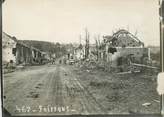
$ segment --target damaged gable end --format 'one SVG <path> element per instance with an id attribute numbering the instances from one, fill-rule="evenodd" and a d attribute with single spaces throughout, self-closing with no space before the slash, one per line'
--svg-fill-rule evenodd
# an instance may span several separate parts
<path id="1" fill-rule="evenodd" d="M 144 47 L 144 43 L 142 42 L 135 36 L 129 32 L 123 29 L 122 29 L 118 31 L 111 36 L 105 36 L 103 37 L 105 41 L 106 51 L 106 61 L 111 65 L 115 67 L 126 64 L 130 63 L 128 61 L 134 62 L 135 63 L 139 63 L 143 64 L 143 58 L 146 57 L 148 58 L 149 49 Z"/>

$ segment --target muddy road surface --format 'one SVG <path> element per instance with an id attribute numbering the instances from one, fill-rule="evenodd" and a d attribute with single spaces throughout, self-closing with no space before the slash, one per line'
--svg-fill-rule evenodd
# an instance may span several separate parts
<path id="1" fill-rule="evenodd" d="M 100 114 L 107 113 L 106 111 L 101 104 L 97 102 L 95 97 L 92 96 L 83 86 L 79 81 L 76 76 L 72 71 L 71 73 L 70 67 L 68 67 L 60 65 L 47 65 L 43 66 L 37 66 L 7 74 L 4 75 L 4 83 L 3 81 L 4 87 L 4 107 L 13 115 L 52 115 L 57 114 L 55 115 L 66 114 Z"/>
<path id="2" fill-rule="evenodd" d="M 12 73 L 4 74 L 3 83 L 4 86 L 3 91 L 3 96 L 4 106 L 8 112 L 14 115 L 57 115 L 84 114 L 86 115 L 91 114 L 118 114 L 151 113 L 157 113 L 160 111 L 159 106 L 160 108 L 159 97 L 155 88 L 157 83 L 148 77 L 140 74 L 120 76 L 115 74 L 115 75 L 96 70 L 97 71 L 84 69 L 83 70 L 70 65 L 44 65 L 42 66 L 30 66 L 24 69 L 13 72 Z"/>

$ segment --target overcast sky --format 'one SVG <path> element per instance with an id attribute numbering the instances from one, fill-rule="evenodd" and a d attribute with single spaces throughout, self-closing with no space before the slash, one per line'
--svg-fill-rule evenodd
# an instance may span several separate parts
<path id="1" fill-rule="evenodd" d="M 95 42 L 93 38 L 95 34 L 106 35 L 111 35 L 112 31 L 116 31 L 117 29 L 122 28 L 128 29 L 132 33 L 138 32 L 137 36 L 147 45 L 159 45 L 159 27 L 158 8 L 159 8 L 158 4 L 158 0 L 6 0 L 3 5 L 3 31 L 11 35 L 16 37 L 21 40 L 37 40 L 55 42 L 69 43 L 72 42 L 79 42 L 79 35 L 81 34 L 84 39 L 84 29 L 87 27 L 91 35 L 91 43 Z"/>

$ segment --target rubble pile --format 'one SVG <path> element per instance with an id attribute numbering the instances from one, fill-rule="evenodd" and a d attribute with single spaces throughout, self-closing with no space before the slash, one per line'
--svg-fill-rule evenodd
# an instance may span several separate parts
<path id="1" fill-rule="evenodd" d="M 16 67 L 17 66 L 13 63 L 6 63 L 8 64 L 3 64 L 3 73 L 7 73 L 14 72 Z"/>
<path id="2" fill-rule="evenodd" d="M 96 45 L 91 45 L 89 49 L 84 46 L 82 47 L 84 48 L 78 48 L 74 53 L 75 58 L 79 58 L 80 62 L 77 62 L 77 66 L 83 69 L 88 70 L 92 70 L 94 69 L 101 70 L 112 73 L 137 73 L 141 72 L 153 73 L 160 72 L 157 70 L 159 67 L 159 61 L 156 57 L 157 56 L 153 55 L 154 57 L 151 56 L 151 52 L 149 47 L 145 47 L 143 42 L 140 41 L 136 36 L 132 34 L 128 31 L 124 29 L 121 29 L 115 33 L 111 36 L 107 35 L 103 36 L 103 40 L 98 43 L 98 39 L 96 42 Z M 88 55 L 87 53 L 86 55 L 85 51 L 89 51 Z M 150 60 L 154 58 L 156 58 L 157 59 L 152 60 Z M 78 55 L 83 55 L 83 57 L 82 57 Z"/>
<path id="3" fill-rule="evenodd" d="M 83 61 L 80 67 L 86 69 L 94 69 L 98 66 L 97 65 L 96 61 L 88 60 L 84 60 L 86 61 Z"/>

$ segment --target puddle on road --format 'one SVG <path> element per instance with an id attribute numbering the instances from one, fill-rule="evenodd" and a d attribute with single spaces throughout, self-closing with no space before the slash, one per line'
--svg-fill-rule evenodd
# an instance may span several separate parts
<path id="1" fill-rule="evenodd" d="M 44 84 L 39 83 L 38 86 L 42 86 Z"/>
<path id="2" fill-rule="evenodd" d="M 30 94 L 25 97 L 29 98 L 39 98 L 39 94 L 36 92 L 30 92 Z"/>
<path id="3" fill-rule="evenodd" d="M 29 94 L 25 97 L 30 98 L 35 98 L 33 99 L 38 98 L 39 98 L 40 94 L 36 91 L 33 91 L 29 92 Z M 39 85 L 38 83 L 36 87 L 35 85 L 35 89 L 42 89 L 40 88 L 44 85 L 41 83 L 39 83 Z"/>
<path id="4" fill-rule="evenodd" d="M 41 88 L 37 86 L 35 88 L 39 89 Z"/>
<path id="5" fill-rule="evenodd" d="M 65 73 L 63 74 L 66 76 L 69 74 Z"/>
<path id="6" fill-rule="evenodd" d="M 40 83 L 34 88 L 38 89 L 42 89 L 40 88 L 44 85 Z"/>

